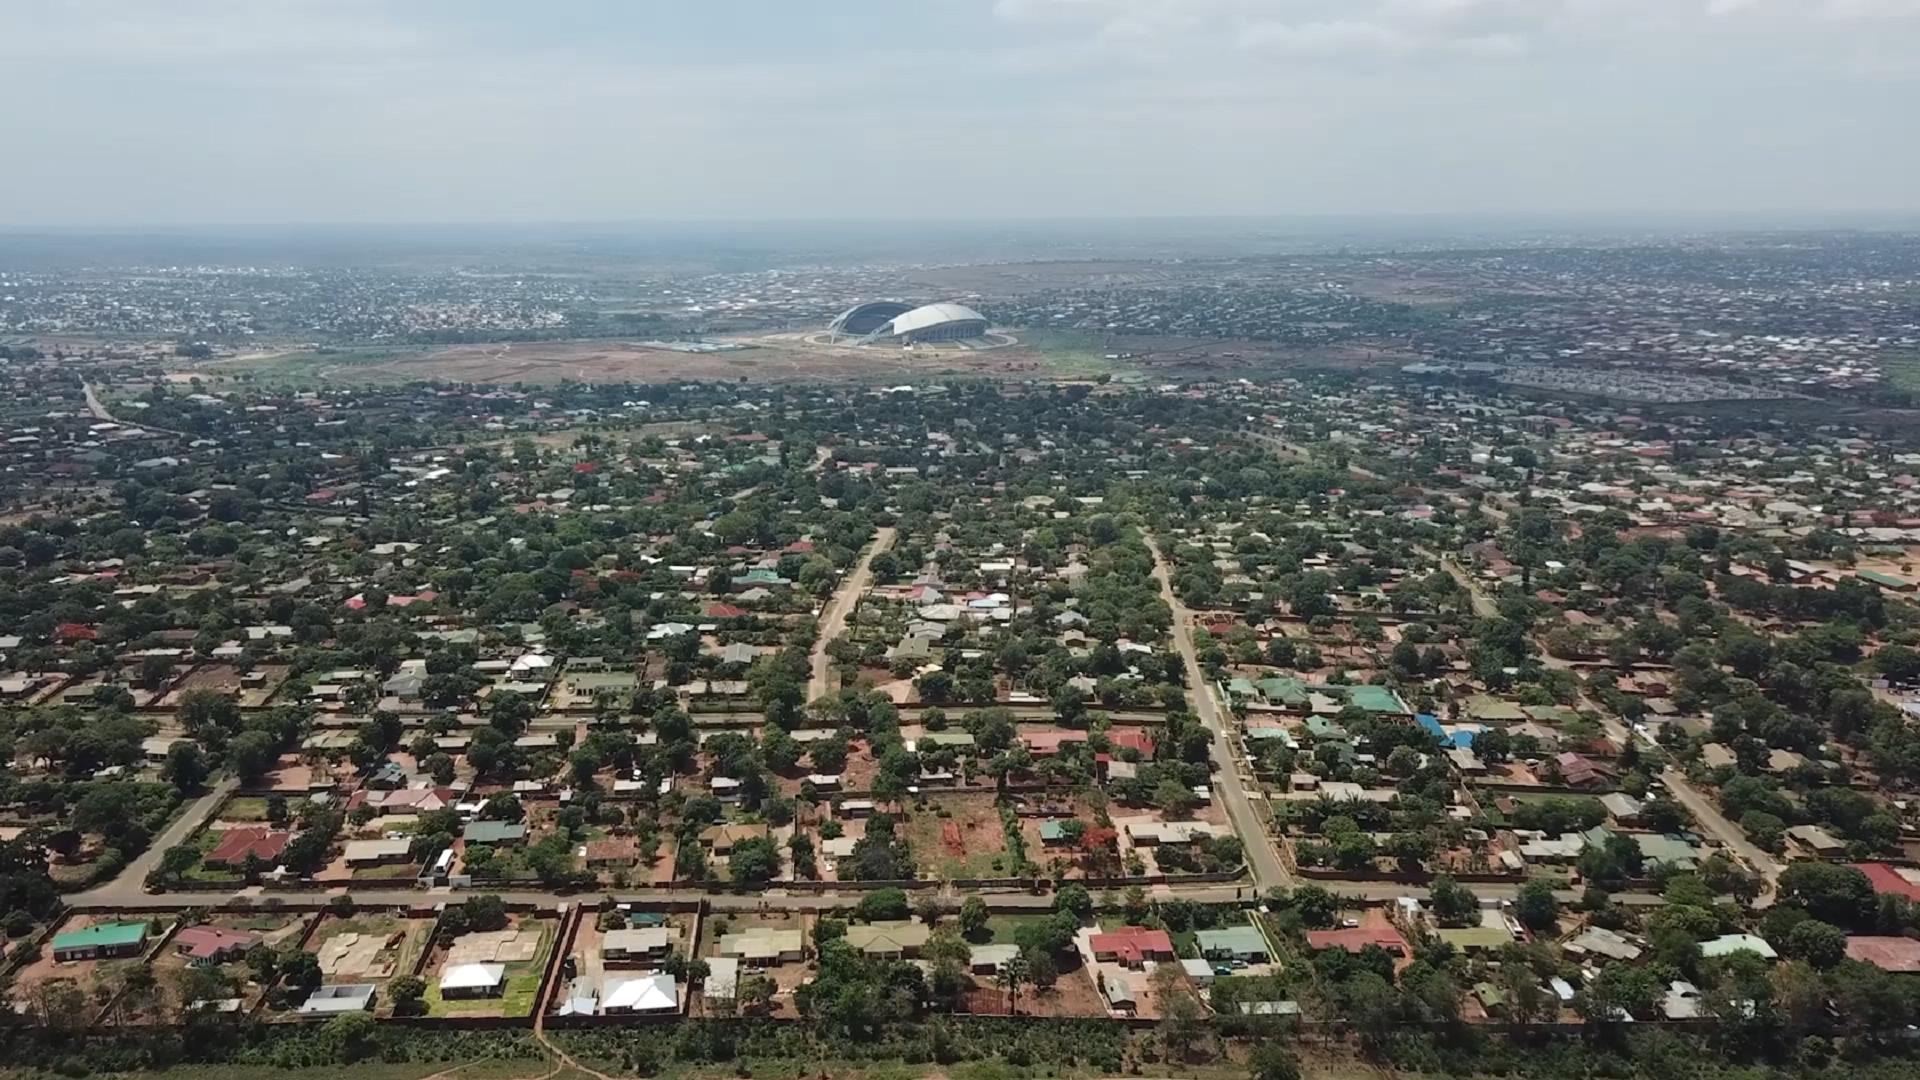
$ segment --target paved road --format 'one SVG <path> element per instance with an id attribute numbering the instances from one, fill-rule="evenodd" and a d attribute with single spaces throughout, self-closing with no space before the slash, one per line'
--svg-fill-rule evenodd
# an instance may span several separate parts
<path id="1" fill-rule="evenodd" d="M 219 783 L 180 813 L 160 835 L 114 879 L 68 899 L 70 903 L 92 902 L 102 906 L 145 899 L 144 883 L 149 872 L 156 867 L 165 851 L 186 841 L 238 787 L 238 779 L 230 777 Z"/>
<path id="2" fill-rule="evenodd" d="M 135 880 L 129 895 L 104 895 L 101 889 L 68 897 L 69 905 L 80 910 L 180 910 L 201 907 L 293 905 L 310 907 L 338 895 L 350 895 L 360 906 L 403 907 L 461 900 L 491 890 L 411 889 L 337 889 L 321 892 L 305 891 L 275 892 L 253 887 L 226 892 L 177 892 L 147 895 Z M 538 891 L 497 892 L 508 903 L 552 907 L 564 903 L 595 903 L 606 898 L 639 904 L 690 903 L 705 900 L 713 910 L 739 912 L 768 909 L 819 912 L 853 907 L 864 893 L 790 894 L 776 886 L 766 891 L 746 894 L 689 890 L 590 890 L 564 894 Z M 1387 902 L 1404 895 L 1425 899 L 1427 888 L 1378 882 L 1319 881 L 1325 890 L 1352 901 Z M 1154 894 L 1202 903 L 1223 904 L 1256 900 L 1263 891 L 1247 884 L 1156 888 Z M 983 894 L 994 910 L 1051 910 L 1054 899 L 1052 893 L 993 892 Z M 1511 899 L 1519 887 L 1511 884 L 1495 883 L 1471 886 L 1481 897 Z M 1575 902 L 1580 894 L 1570 890 L 1559 894 L 1565 902 Z M 957 897 L 944 891 L 938 894 L 957 907 Z M 1629 903 L 1633 898 L 1621 895 L 1615 899 Z"/>
<path id="3" fill-rule="evenodd" d="M 874 542 L 867 548 L 854 569 L 831 597 L 821 616 L 819 634 L 811 656 L 811 675 L 807 698 L 809 702 L 825 696 L 829 691 L 830 660 L 826 647 L 843 631 L 846 620 L 858 599 L 871 581 L 871 562 L 877 554 L 891 547 L 898 532 L 893 526 L 878 528 Z"/>
<path id="4" fill-rule="evenodd" d="M 1231 746 L 1226 725 L 1200 665 L 1192 634 L 1193 615 L 1179 600 L 1172 587 L 1168 562 L 1152 539 L 1147 540 L 1155 561 L 1154 576 L 1173 615 L 1173 636 L 1184 663 L 1191 696 L 1200 720 L 1214 735 L 1213 757 L 1220 767 L 1217 774 L 1224 806 L 1244 844 L 1257 887 L 1290 886 L 1292 878 L 1275 849 L 1266 826 L 1268 812 L 1254 806 L 1240 774 L 1240 763 Z"/>
<path id="5" fill-rule="evenodd" d="M 115 419 L 98 396 L 92 384 L 83 382 L 83 392 L 88 410 L 97 420 L 105 422 L 115 422 Z"/>
<path id="6" fill-rule="evenodd" d="M 124 427 L 138 429 L 183 438 L 190 438 L 183 433 L 124 419 L 114 416 L 97 394 L 95 387 L 91 383 L 83 382 L 83 392 L 87 409 L 99 421 L 117 423 Z"/>

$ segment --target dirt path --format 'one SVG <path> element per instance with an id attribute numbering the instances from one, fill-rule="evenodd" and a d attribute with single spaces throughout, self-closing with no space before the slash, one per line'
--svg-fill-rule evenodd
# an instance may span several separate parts
<path id="1" fill-rule="evenodd" d="M 828 645 L 844 630 L 847 619 L 858 599 L 871 581 L 871 564 L 874 557 L 892 546 L 897 535 L 896 528 L 890 526 L 879 529 L 873 542 L 865 551 L 855 568 L 842 583 L 830 599 L 820 618 L 819 632 L 811 657 L 811 677 L 806 698 L 810 702 L 825 696 L 829 690 L 831 660 L 827 652 Z"/>

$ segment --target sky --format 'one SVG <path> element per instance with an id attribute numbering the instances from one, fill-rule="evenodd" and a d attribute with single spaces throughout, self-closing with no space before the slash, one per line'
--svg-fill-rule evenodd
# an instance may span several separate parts
<path id="1" fill-rule="evenodd" d="M 303 223 L 593 222 L 1370 215 L 1778 216 L 1920 212 L 1920 0 L 543 0 L 41 0 L 0 4 L 0 224 L 13 227 Z"/>

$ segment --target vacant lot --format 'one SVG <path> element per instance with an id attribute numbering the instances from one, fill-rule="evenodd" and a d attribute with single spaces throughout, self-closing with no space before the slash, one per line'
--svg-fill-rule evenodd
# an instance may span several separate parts
<path id="1" fill-rule="evenodd" d="M 1006 876 L 1014 871 L 1006 851 L 1006 836 L 996 804 L 990 795 L 946 795 L 930 797 L 927 810 L 915 808 L 907 824 L 907 837 L 917 866 L 930 876 L 947 879 Z"/>
<path id="2" fill-rule="evenodd" d="M 427 378 L 496 383 L 550 383 L 568 379 L 591 382 L 644 382 L 682 380 L 739 380 L 794 382 L 923 380 L 959 375 L 1016 379 L 1057 377 L 1053 360 L 1043 352 L 1019 346 L 998 349 L 922 348 L 910 353 L 886 347 L 861 348 L 808 345 L 801 333 L 732 339 L 751 348 L 717 353 L 685 353 L 624 341 L 529 342 L 404 349 L 374 349 L 270 355 L 194 368 L 206 377 L 250 375 L 257 379 L 297 385 L 404 382 Z"/>
<path id="3" fill-rule="evenodd" d="M 432 930 L 432 920 L 406 918 L 394 913 L 362 913 L 345 918 L 325 914 L 309 942 L 307 950 L 316 953 L 326 982 L 330 984 L 370 982 L 379 983 L 398 975 L 411 973 L 415 962 L 426 946 Z"/>

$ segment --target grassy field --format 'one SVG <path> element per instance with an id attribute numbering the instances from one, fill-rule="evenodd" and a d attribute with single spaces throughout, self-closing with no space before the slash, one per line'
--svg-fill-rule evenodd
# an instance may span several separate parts
<path id="1" fill-rule="evenodd" d="M 1052 917 L 1048 914 L 1021 915 L 993 914 L 988 918 L 986 928 L 989 939 L 987 943 L 1000 944 L 1014 944 L 1014 936 L 1021 925 L 1045 922 Z"/>
<path id="2" fill-rule="evenodd" d="M 221 820 L 252 822 L 265 822 L 268 816 L 267 809 L 267 798 L 258 796 L 235 796 L 221 807 L 217 815 Z"/>
<path id="3" fill-rule="evenodd" d="M 1122 347 L 1105 345 L 1100 335 L 1091 332 L 1060 330 L 1028 330 L 1019 333 L 1020 342 L 1041 354 L 1047 374 L 1059 378 L 1095 378 L 1103 374 L 1119 375 L 1133 370 L 1129 362 L 1105 359 L 1108 353 L 1125 351 Z"/>
<path id="4" fill-rule="evenodd" d="M 931 876 L 944 879 L 1005 876 L 1013 871 L 1013 857 L 1006 849 L 1005 836 L 998 809 L 988 796 L 967 795 L 945 799 L 937 804 L 948 816 L 937 813 L 917 813 L 907 823 L 906 835 L 916 863 Z M 944 824 L 953 821 L 961 830 L 965 855 L 955 857 L 947 847 L 944 838 Z"/>
<path id="5" fill-rule="evenodd" d="M 1886 354 L 1881 361 L 1888 380 L 1894 389 L 1909 393 L 1920 394 L 1920 353 L 1896 353 Z"/>
<path id="6" fill-rule="evenodd" d="M 400 381 L 401 377 L 381 368 L 395 361 L 424 354 L 429 349 L 419 346 L 353 347 L 305 351 L 245 358 L 207 364 L 181 371 L 180 376 L 196 376 L 210 383 L 221 378 L 249 377 L 257 383 L 308 386 L 330 382 Z"/>

